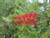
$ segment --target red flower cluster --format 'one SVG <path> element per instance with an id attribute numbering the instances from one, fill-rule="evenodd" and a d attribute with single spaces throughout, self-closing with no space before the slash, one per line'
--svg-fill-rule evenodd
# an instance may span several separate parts
<path id="1" fill-rule="evenodd" d="M 20 25 L 26 24 L 27 25 L 34 24 L 38 23 L 38 20 L 37 22 L 35 18 L 37 15 L 33 12 L 29 12 L 31 13 L 27 13 L 20 15 L 14 17 L 15 24 L 22 24 Z"/>

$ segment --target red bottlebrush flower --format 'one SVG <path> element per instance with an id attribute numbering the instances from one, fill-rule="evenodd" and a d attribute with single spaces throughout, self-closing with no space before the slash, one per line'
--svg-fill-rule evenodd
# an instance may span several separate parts
<path id="1" fill-rule="evenodd" d="M 14 21 L 15 20 L 18 18 L 14 17 Z"/>
<path id="2" fill-rule="evenodd" d="M 36 16 L 36 14 L 34 12 L 32 13 L 33 12 L 29 13 L 26 15 L 30 18 L 32 17 L 35 18 Z"/>
<path id="3" fill-rule="evenodd" d="M 35 24 L 36 20 L 36 19 L 34 19 L 33 21 Z"/>
<path id="4" fill-rule="evenodd" d="M 22 19 L 25 20 L 25 16 L 23 15 L 21 15 Z"/>
<path id="5" fill-rule="evenodd" d="M 15 25 L 17 23 L 15 20 Z"/>
<path id="6" fill-rule="evenodd" d="M 18 18 L 16 19 L 21 20 L 21 17 L 19 16 L 16 17 Z"/>
<path id="7" fill-rule="evenodd" d="M 40 22 L 36 21 L 35 24 L 38 24 Z"/>
<path id="8" fill-rule="evenodd" d="M 35 18 L 34 20 L 34 24 L 38 24 L 40 22 L 36 21 L 36 20 Z"/>
<path id="9" fill-rule="evenodd" d="M 14 16 L 15 25 L 16 23 L 17 18 L 15 17 Z"/>
<path id="10" fill-rule="evenodd" d="M 34 16 L 38 16 L 35 14 L 34 12 Z"/>
<path id="11" fill-rule="evenodd" d="M 25 21 L 25 24 L 28 25 L 30 23 L 27 21 Z"/>
<path id="12" fill-rule="evenodd" d="M 20 24 L 23 24 L 23 21 L 20 21 Z"/>
<path id="13" fill-rule="evenodd" d="M 31 20 L 29 19 L 31 18 L 27 18 L 27 21 Z"/>
<path id="14" fill-rule="evenodd" d="M 34 12 L 32 17 L 35 18 L 37 16 Z"/>
<path id="15" fill-rule="evenodd" d="M 26 13 L 19 16 L 14 17 L 15 24 L 20 24 L 23 25 L 23 24 L 29 25 L 29 24 L 35 24 L 38 23 L 38 21 L 36 21 L 35 17 L 37 16 L 34 12 Z M 23 19 L 21 20 L 21 19 Z M 23 20 L 23 21 L 22 21 Z"/>
<path id="16" fill-rule="evenodd" d="M 30 17 L 31 16 L 34 14 L 30 13 Z"/>
<path id="17" fill-rule="evenodd" d="M 31 24 L 34 24 L 34 20 L 32 18 L 30 21 Z"/>
<path id="18" fill-rule="evenodd" d="M 31 18 L 31 14 L 29 12 L 27 16 L 29 17 L 27 18 Z"/>
<path id="19" fill-rule="evenodd" d="M 28 17 L 28 13 L 26 13 L 24 15 L 26 19 Z"/>
<path id="20" fill-rule="evenodd" d="M 15 24 L 18 24 L 18 21 L 15 21 Z"/>

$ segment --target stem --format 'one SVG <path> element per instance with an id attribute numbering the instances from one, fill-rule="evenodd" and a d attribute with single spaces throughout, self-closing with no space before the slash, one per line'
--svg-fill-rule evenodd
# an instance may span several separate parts
<path id="1" fill-rule="evenodd" d="M 28 32 L 32 34 L 30 30 L 26 27 L 26 29 Z"/>
<path id="2" fill-rule="evenodd" d="M 31 33 L 31 32 L 26 26 L 27 31 Z"/>

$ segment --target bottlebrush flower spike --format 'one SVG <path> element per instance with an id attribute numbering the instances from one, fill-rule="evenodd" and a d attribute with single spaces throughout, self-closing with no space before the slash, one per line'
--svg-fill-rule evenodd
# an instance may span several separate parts
<path id="1" fill-rule="evenodd" d="M 14 17 L 14 20 L 15 24 L 21 24 L 19 25 L 27 24 L 25 25 L 33 24 L 33 25 L 39 22 L 35 20 L 36 15 L 37 16 L 34 12 L 29 12 L 31 13 L 26 13 L 19 16 Z"/>
<path id="2" fill-rule="evenodd" d="M 25 20 L 25 16 L 23 15 L 21 15 L 21 17 L 24 21 Z"/>
<path id="3" fill-rule="evenodd" d="M 19 16 L 15 17 L 19 20 L 21 20 L 21 17 Z"/>
<path id="4" fill-rule="evenodd" d="M 18 18 L 14 17 L 14 21 L 15 20 Z"/>
<path id="5" fill-rule="evenodd" d="M 28 22 L 30 22 L 30 24 L 34 24 L 34 20 L 32 19 Z"/>
<path id="6" fill-rule="evenodd" d="M 23 24 L 23 21 L 21 19 L 20 24 Z"/>
<path id="7" fill-rule="evenodd" d="M 28 25 L 30 23 L 27 21 L 25 21 L 25 24 Z"/>
<path id="8" fill-rule="evenodd" d="M 28 17 L 28 13 L 26 13 L 24 15 L 26 19 Z"/>

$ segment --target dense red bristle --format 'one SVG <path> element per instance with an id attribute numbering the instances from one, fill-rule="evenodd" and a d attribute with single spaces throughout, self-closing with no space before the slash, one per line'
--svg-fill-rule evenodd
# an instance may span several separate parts
<path id="1" fill-rule="evenodd" d="M 37 16 L 34 12 L 29 12 L 31 13 L 26 13 L 19 16 L 14 17 L 15 23 L 16 24 L 24 24 L 28 25 L 31 24 L 35 24 L 39 22 L 35 20 L 36 15 Z M 18 22 L 18 20 L 19 20 L 19 21 Z"/>

